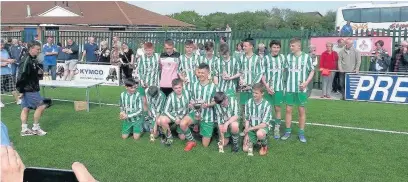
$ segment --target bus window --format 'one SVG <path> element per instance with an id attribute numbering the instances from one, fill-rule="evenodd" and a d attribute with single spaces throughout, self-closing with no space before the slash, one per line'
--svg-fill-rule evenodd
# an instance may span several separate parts
<path id="1" fill-rule="evenodd" d="M 400 8 L 398 7 L 389 7 L 385 8 L 381 8 L 381 22 L 397 22 L 401 21 L 400 16 Z"/>
<path id="2" fill-rule="evenodd" d="M 365 22 L 380 23 L 380 9 L 378 8 L 363 8 L 365 9 L 361 9 L 361 22 Z"/>
<path id="3" fill-rule="evenodd" d="M 360 13 L 361 13 L 360 9 L 345 9 L 341 11 L 343 12 L 342 13 L 345 21 L 349 21 L 357 23 L 361 22 L 361 18 Z"/>
<path id="4" fill-rule="evenodd" d="M 401 22 L 405 22 L 408 21 L 408 7 L 401 7 Z"/>

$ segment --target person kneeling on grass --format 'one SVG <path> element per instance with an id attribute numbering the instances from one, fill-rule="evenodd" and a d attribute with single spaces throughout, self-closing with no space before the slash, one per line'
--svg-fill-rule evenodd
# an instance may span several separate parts
<path id="1" fill-rule="evenodd" d="M 173 92 L 171 92 L 167 98 L 163 113 L 157 120 L 157 126 L 161 126 L 165 138 L 163 142 L 168 145 L 172 144 L 173 138 L 171 133 L 169 124 L 173 122 L 177 125 L 177 132 L 180 139 L 184 141 L 185 137 L 184 132 L 181 130 L 180 125 L 181 120 L 188 112 L 188 106 L 191 96 L 189 91 L 183 89 L 183 80 L 177 78 L 172 81 L 172 86 Z"/>
<path id="2" fill-rule="evenodd" d="M 229 142 L 229 138 L 232 132 L 232 152 L 239 152 L 239 125 L 238 121 L 239 115 L 239 105 L 237 100 L 233 97 L 228 98 L 224 92 L 217 92 L 214 96 L 214 100 L 217 105 L 215 106 L 216 116 L 218 122 L 218 126 L 220 134 L 220 152 L 224 150 L 222 147 L 226 146 Z"/>
<path id="3" fill-rule="evenodd" d="M 204 147 L 208 147 L 210 143 L 214 126 L 214 119 L 215 119 L 213 106 L 215 105 L 213 98 L 217 88 L 214 83 L 210 82 L 209 77 L 210 69 L 209 65 L 205 63 L 201 63 L 198 68 L 197 73 L 199 81 L 191 85 L 191 90 L 192 96 L 190 101 L 189 108 L 194 109 L 188 114 L 190 115 L 185 116 L 181 122 L 180 126 L 184 133 L 186 138 L 188 141 L 184 150 L 189 151 L 193 149 L 196 145 L 195 139 L 192 135 L 190 128 L 190 125 L 199 124 L 200 135 L 202 136 L 202 143 Z"/>
<path id="4" fill-rule="evenodd" d="M 128 138 L 129 134 L 133 131 L 133 139 L 138 140 L 143 130 L 144 115 L 142 114 L 143 110 L 143 102 L 139 92 L 135 92 L 138 86 L 138 83 L 132 79 L 124 80 L 125 88 L 126 86 L 126 91 L 122 92 L 120 96 L 120 110 L 119 119 L 123 120 L 122 125 L 122 138 L 124 139 Z"/>
<path id="5" fill-rule="evenodd" d="M 260 83 L 258 83 L 253 86 L 253 98 L 251 98 L 245 106 L 245 111 L 246 115 L 245 122 L 245 131 L 244 129 L 245 136 L 243 148 L 244 152 L 248 152 L 248 156 L 253 156 L 253 145 L 257 143 L 259 139 L 261 146 L 259 153 L 262 156 L 267 154 L 268 148 L 267 136 L 269 128 L 269 122 L 271 118 L 271 107 L 269 103 L 263 98 L 264 92 L 264 86 Z"/>
<path id="6" fill-rule="evenodd" d="M 150 86 L 147 90 L 147 103 L 149 107 L 149 119 L 146 124 L 149 126 L 150 134 L 150 141 L 154 142 L 156 135 L 157 137 L 157 127 L 156 123 L 160 115 L 160 114 L 163 110 L 166 100 L 166 96 L 162 91 L 161 92 L 157 86 Z"/>

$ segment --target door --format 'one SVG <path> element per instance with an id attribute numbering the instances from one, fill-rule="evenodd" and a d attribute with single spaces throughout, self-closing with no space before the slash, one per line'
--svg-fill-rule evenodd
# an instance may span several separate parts
<path id="1" fill-rule="evenodd" d="M 24 28 L 24 42 L 28 42 L 34 40 L 34 36 L 37 35 L 37 28 Z"/>

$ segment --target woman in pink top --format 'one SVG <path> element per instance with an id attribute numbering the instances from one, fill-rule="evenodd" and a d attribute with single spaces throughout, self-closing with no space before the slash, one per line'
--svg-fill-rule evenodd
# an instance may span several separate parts
<path id="1" fill-rule="evenodd" d="M 174 42 L 170 39 L 169 39 L 165 41 L 164 49 L 165 47 L 165 52 L 160 55 L 160 66 L 161 72 L 160 83 L 160 87 L 163 93 L 167 96 L 172 92 L 172 87 L 171 83 L 173 79 L 178 78 L 178 73 L 177 73 L 179 62 L 180 53 L 174 51 Z"/>

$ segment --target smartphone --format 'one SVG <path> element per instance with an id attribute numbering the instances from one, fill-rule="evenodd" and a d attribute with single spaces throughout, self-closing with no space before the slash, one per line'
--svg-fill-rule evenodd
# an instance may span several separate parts
<path id="1" fill-rule="evenodd" d="M 73 171 L 71 170 L 54 169 L 50 168 L 29 167 L 25 169 L 23 182 L 78 182 L 78 181 Z"/>

